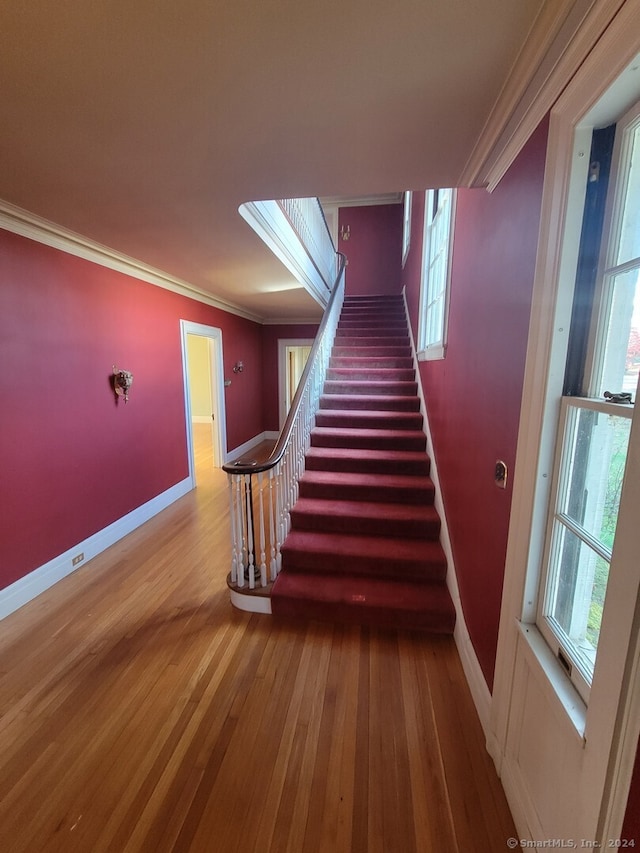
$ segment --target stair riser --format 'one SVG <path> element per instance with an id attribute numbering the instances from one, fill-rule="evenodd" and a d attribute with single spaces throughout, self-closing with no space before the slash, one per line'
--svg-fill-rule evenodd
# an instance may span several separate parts
<path id="1" fill-rule="evenodd" d="M 328 447 L 377 450 L 395 450 L 418 451 L 426 450 L 426 437 L 422 438 L 405 436 L 401 440 L 397 437 L 392 438 L 357 435 L 336 435 L 332 433 L 318 433 L 314 430 L 311 434 L 311 445 L 318 447 Z"/>
<path id="2" fill-rule="evenodd" d="M 392 475 L 428 476 L 430 471 L 430 465 L 427 457 L 419 463 L 398 461 L 391 458 L 387 460 L 373 460 L 353 458 L 349 459 L 338 457 L 331 458 L 308 456 L 305 461 L 306 470 L 342 473 L 352 473 Z"/>
<path id="3" fill-rule="evenodd" d="M 334 342 L 334 351 L 336 347 L 356 347 L 360 348 L 369 347 L 410 347 L 408 336 L 392 335 L 361 336 L 337 333 Z"/>
<path id="4" fill-rule="evenodd" d="M 341 554 L 319 554 L 301 551 L 289 547 L 285 544 L 282 548 L 282 569 L 288 572 L 313 572 L 331 574 L 345 574 L 372 577 L 382 579 L 393 579 L 399 577 L 406 581 L 434 582 L 444 580 L 446 576 L 446 565 L 440 562 L 428 563 L 421 561 L 404 561 L 391 558 L 378 559 L 367 556 L 350 556 L 346 558 Z"/>
<path id="5" fill-rule="evenodd" d="M 347 357 L 339 357 L 331 356 L 329 362 L 329 369 L 408 369 L 413 370 L 414 366 L 411 358 L 404 358 L 400 357 L 396 358 L 388 357 L 377 358 Z"/>
<path id="6" fill-rule="evenodd" d="M 403 415 L 393 412 L 389 412 L 389 416 L 378 415 L 367 412 L 346 411 L 342 413 L 334 411 L 327 411 L 319 410 L 315 417 L 316 426 L 323 427 L 332 427 L 348 429 L 384 429 L 407 430 L 422 430 L 422 415 L 418 413 L 407 413 Z"/>
<path id="7" fill-rule="evenodd" d="M 373 411 L 417 412 L 420 408 L 420 402 L 417 396 L 397 397 L 392 396 L 384 397 L 374 397 L 363 395 L 335 394 L 337 395 L 322 395 L 319 402 L 319 409 Z"/>
<path id="8" fill-rule="evenodd" d="M 417 392 L 417 382 L 370 382 L 358 381 L 348 382 L 344 381 L 326 380 L 324 387 L 324 394 L 370 395 L 379 396 L 389 395 L 394 396 L 416 396 Z"/>
<path id="9" fill-rule="evenodd" d="M 349 346 L 342 344 L 339 345 L 335 344 L 332 350 L 332 356 L 340 358 L 344 357 L 369 358 L 376 357 L 385 358 L 390 357 L 394 358 L 398 357 L 407 358 L 411 357 L 411 352 L 410 347 L 405 345 L 397 346 L 367 346 L 357 345 Z"/>
<path id="10" fill-rule="evenodd" d="M 400 323 L 391 321 L 369 322 L 344 321 L 340 320 L 337 326 L 337 334 L 344 334 L 352 336 L 386 336 L 390 335 L 394 336 L 403 337 L 407 335 L 407 327 L 405 322 Z"/>
<path id="11" fill-rule="evenodd" d="M 334 514 L 310 513 L 298 511 L 294 508 L 291 512 L 291 520 L 293 529 L 319 532 L 353 534 L 358 535 L 400 537 L 406 539 L 427 540 L 438 540 L 441 525 L 438 520 L 398 519 L 387 519 L 376 517 L 367 517 L 348 515 L 338 517 Z"/>
<path id="12" fill-rule="evenodd" d="M 413 489 L 381 485 L 373 494 L 371 487 L 353 484 L 342 484 L 338 486 L 328 483 L 306 482 L 303 477 L 299 484 L 299 493 L 301 497 L 333 501 L 339 499 L 357 501 L 376 501 L 387 503 L 418 505 L 429 505 L 433 503 L 435 491 L 432 486 L 417 486 Z"/>

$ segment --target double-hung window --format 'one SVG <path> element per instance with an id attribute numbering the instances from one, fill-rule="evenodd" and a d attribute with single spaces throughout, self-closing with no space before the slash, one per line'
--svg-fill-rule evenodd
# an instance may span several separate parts
<path id="1" fill-rule="evenodd" d="M 584 355 L 579 390 L 562 399 L 559 435 L 537 624 L 584 699 L 588 701 L 605 607 L 633 410 L 625 395 L 635 398 L 640 360 L 640 103 L 618 123 L 599 261 L 591 302 L 591 318 L 582 348 Z M 590 180 L 598 180 L 598 163 L 593 161 Z"/>
<path id="2" fill-rule="evenodd" d="M 453 237 L 453 226 L 455 210 L 455 190 L 449 188 L 428 190 L 425 199 L 425 212 L 420 311 L 418 337 L 418 357 L 422 360 L 443 358 L 445 354 L 450 277 Z"/>

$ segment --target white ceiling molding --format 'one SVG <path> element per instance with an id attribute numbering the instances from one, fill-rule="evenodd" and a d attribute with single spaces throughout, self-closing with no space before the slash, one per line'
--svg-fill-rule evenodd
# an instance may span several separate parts
<path id="1" fill-rule="evenodd" d="M 469 159 L 460 179 L 460 186 L 485 186 L 490 191 L 495 188 L 535 129 L 549 111 L 608 26 L 624 4 L 625 0 L 552 0 L 546 4 L 536 20 L 524 50 L 520 54 L 480 137 L 480 141 Z"/>
<path id="2" fill-rule="evenodd" d="M 389 204 L 399 204 L 403 202 L 403 192 L 395 192 L 361 196 L 332 196 L 320 197 L 319 200 L 323 208 L 337 207 L 335 208 L 363 206 L 371 206 Z"/>
<path id="3" fill-rule="evenodd" d="M 218 299 L 211 294 L 172 276 L 75 233 L 7 202 L 0 200 L 0 228 L 28 238 L 40 243 L 141 280 L 148 283 L 255 322 L 262 323 L 262 318 L 228 302 Z"/>

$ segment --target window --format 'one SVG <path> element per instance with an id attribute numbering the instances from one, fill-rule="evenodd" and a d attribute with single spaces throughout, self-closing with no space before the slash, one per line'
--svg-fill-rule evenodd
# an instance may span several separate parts
<path id="1" fill-rule="evenodd" d="M 542 591 L 538 608 L 538 625 L 584 700 L 588 701 L 596 660 L 625 470 L 633 409 L 628 403 L 612 402 L 610 395 L 635 394 L 640 366 L 640 189 L 640 104 L 618 123 L 601 249 L 595 286 L 589 343 L 584 355 L 582 396 L 567 396 L 562 399 L 560 432 L 555 467 L 552 505 L 549 516 Z M 583 233 L 587 232 L 587 205 Z"/>
<path id="2" fill-rule="evenodd" d="M 402 267 L 404 267 L 409 253 L 411 233 L 412 198 L 412 191 L 405 191 L 403 199 L 404 208 L 403 213 L 403 230 L 402 253 Z"/>
<path id="3" fill-rule="evenodd" d="M 427 191 L 425 199 L 425 211 L 420 313 L 418 341 L 418 357 L 422 360 L 443 358 L 445 353 L 447 320 L 455 197 L 455 189 L 436 189 Z"/>

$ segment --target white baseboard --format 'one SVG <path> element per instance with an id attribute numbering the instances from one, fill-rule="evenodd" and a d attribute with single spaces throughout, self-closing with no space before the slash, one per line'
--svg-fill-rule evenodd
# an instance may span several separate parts
<path id="1" fill-rule="evenodd" d="M 424 429 L 427 439 L 427 449 L 431 462 L 430 476 L 435 486 L 435 497 L 434 504 L 441 520 L 440 540 L 447 560 L 447 585 L 453 601 L 456 613 L 456 622 L 454 637 L 465 675 L 486 739 L 490 736 L 490 716 L 491 695 L 468 632 L 461 603 L 447 521 L 428 418 L 426 403 L 423 390 L 405 291 L 403 289 L 403 298 L 413 357 L 421 411 L 424 423 Z"/>
<path id="2" fill-rule="evenodd" d="M 146 522 L 192 489 L 194 485 L 192 478 L 187 478 L 71 548 L 0 591 L 0 619 L 4 618 L 18 609 L 93 558 Z M 72 562 L 74 557 L 79 554 L 85 554 L 82 562 L 74 566 Z"/>
<path id="3" fill-rule="evenodd" d="M 240 445 L 227 453 L 226 462 L 233 462 L 251 453 L 253 449 L 257 447 L 265 441 L 276 440 L 279 434 L 277 431 L 264 431 L 241 445 Z"/>

